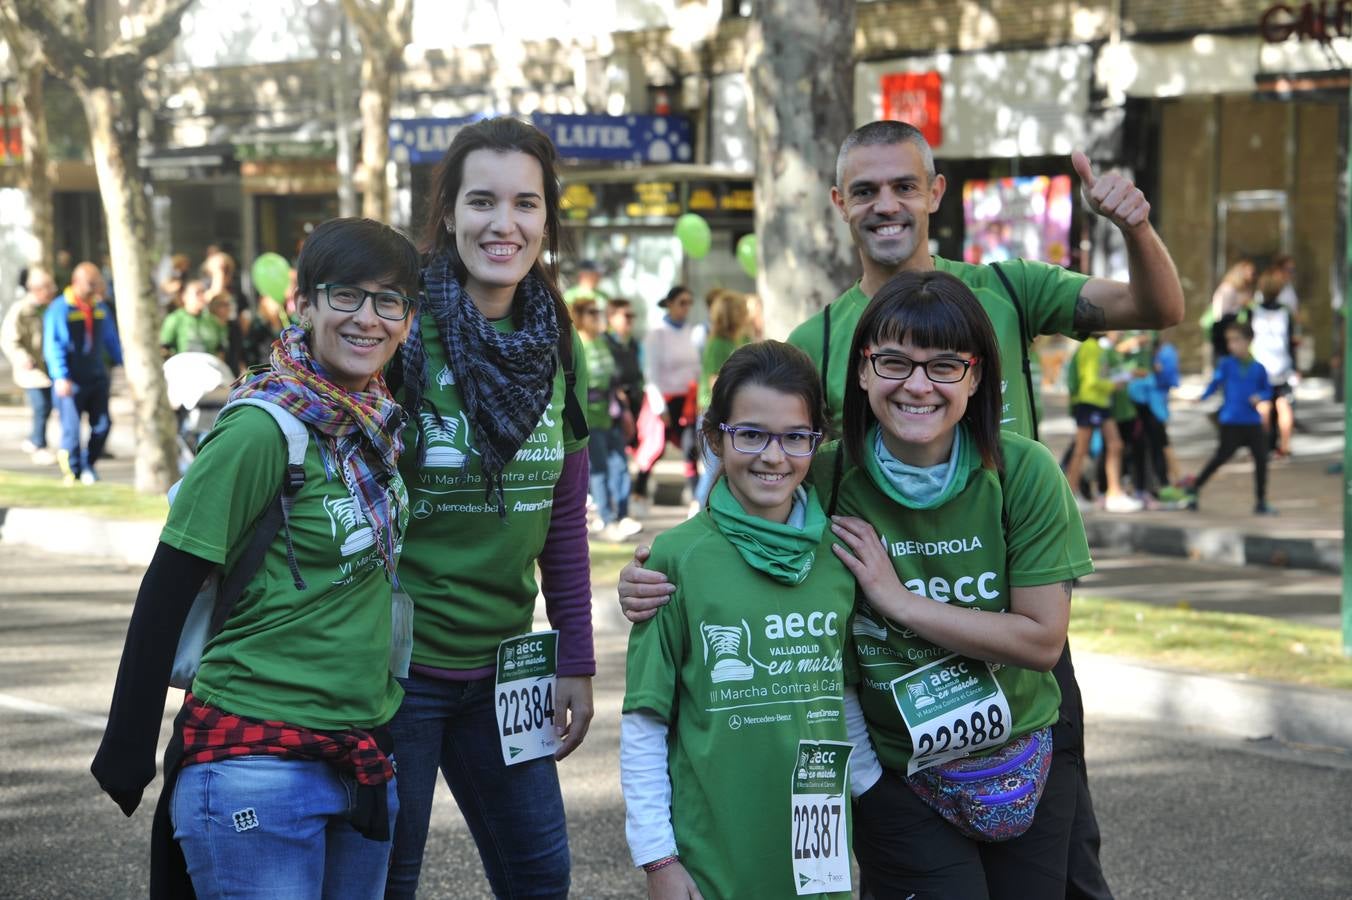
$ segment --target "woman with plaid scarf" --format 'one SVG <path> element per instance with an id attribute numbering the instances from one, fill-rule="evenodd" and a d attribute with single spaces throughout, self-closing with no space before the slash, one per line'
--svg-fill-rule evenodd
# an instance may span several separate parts
<path id="1" fill-rule="evenodd" d="M 493 893 L 499 897 L 567 897 L 571 863 L 556 763 L 581 743 L 592 715 L 591 675 L 595 674 L 585 504 L 588 468 L 583 351 L 555 282 L 559 231 L 559 194 L 554 147 L 542 132 L 514 118 L 482 120 L 459 130 L 434 176 L 425 241 L 425 307 L 402 355 L 400 399 L 414 420 L 404 436 L 409 450 L 400 462 L 414 511 L 400 565 L 400 583 L 412 606 L 412 665 L 403 685 L 406 697 L 391 726 L 398 747 L 400 809 L 386 897 L 412 897 L 417 889 L 438 771 L 443 774 L 476 842 Z M 530 632 L 541 587 L 551 627 L 558 631 L 556 695 L 550 715 L 559 746 L 555 754 L 505 765 L 494 701 L 497 652 L 502 641 Z"/>
<path id="2" fill-rule="evenodd" d="M 408 511 L 407 495 L 395 464 L 401 450 L 404 416 L 380 374 L 416 317 L 419 270 L 417 251 L 403 234 L 370 219 L 334 219 L 314 229 L 298 259 L 299 326 L 286 329 L 273 346 L 270 364 L 250 370 L 230 397 L 279 405 L 308 429 L 304 475 L 287 516 L 220 630 L 208 641 L 172 733 L 152 841 L 152 896 L 378 898 L 383 892 L 397 799 L 387 726 L 403 696 L 391 671 L 392 587 Z M 235 567 L 260 518 L 276 505 L 289 466 L 285 437 L 267 410 L 244 404 L 222 415 L 183 480 L 134 608 L 104 738 L 92 767 L 101 787 L 131 816 L 154 773 L 154 754 L 175 646 L 198 588 L 215 567 Z"/>

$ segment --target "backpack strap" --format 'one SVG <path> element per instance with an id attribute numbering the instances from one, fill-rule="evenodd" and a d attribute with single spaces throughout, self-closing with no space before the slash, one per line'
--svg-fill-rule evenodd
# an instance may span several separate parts
<path id="1" fill-rule="evenodd" d="M 240 406 L 253 406 L 269 413 L 282 432 L 287 446 L 287 468 L 277 502 L 272 505 L 280 508 L 280 530 L 285 534 L 288 567 L 296 590 L 304 590 L 307 586 L 299 570 L 289 525 L 295 497 L 305 482 L 304 460 L 310 437 L 308 428 L 291 413 L 277 404 L 261 398 L 247 397 L 231 401 L 222 408 L 221 415 L 232 408 Z M 260 521 L 260 527 L 267 518 L 266 513 L 264 519 Z M 274 537 L 278 529 L 273 528 Z"/>
<path id="2" fill-rule="evenodd" d="M 828 386 L 830 363 L 830 329 L 832 304 L 828 303 L 823 309 L 823 337 L 820 372 L 823 401 L 827 408 L 827 417 L 829 422 L 831 413 Z"/>
<path id="3" fill-rule="evenodd" d="M 563 368 L 565 384 L 564 405 L 564 416 L 575 440 L 589 437 L 589 429 L 584 411 L 576 396 L 576 385 L 577 381 L 576 364 L 572 351 L 572 341 L 573 329 L 566 323 L 560 323 L 558 344 L 556 351 L 558 363 Z"/>
<path id="4" fill-rule="evenodd" d="M 843 458 L 846 451 L 843 443 L 837 446 L 833 462 L 831 488 L 826 513 L 828 517 L 834 516 L 837 507 L 838 493 L 843 474 Z"/>
<path id="5" fill-rule="evenodd" d="M 1021 302 L 1011 282 L 998 264 L 993 263 L 989 266 L 998 276 L 1015 308 L 1020 334 L 1020 347 L 1022 358 L 1022 367 L 1029 404 L 1029 414 L 1032 425 L 1032 440 L 1039 440 L 1039 426 L 1037 414 L 1036 398 L 1033 383 L 1029 353 L 1031 341 Z"/>

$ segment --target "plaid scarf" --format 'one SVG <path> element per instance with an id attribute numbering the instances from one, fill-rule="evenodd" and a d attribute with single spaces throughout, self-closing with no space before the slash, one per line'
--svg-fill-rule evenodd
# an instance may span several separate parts
<path id="1" fill-rule="evenodd" d="M 513 306 L 518 327 L 510 333 L 500 332 L 480 311 L 453 274 L 449 253 L 433 259 L 424 273 L 426 309 L 433 317 L 480 455 L 486 499 L 497 504 L 500 516 L 507 516 L 501 473 L 537 426 L 551 398 L 557 366 L 557 345 L 560 327 L 553 297 L 540 279 L 531 272 L 519 285 Z M 404 349 L 404 396 L 409 410 L 419 410 L 427 382 L 426 353 L 419 328 L 414 328 Z M 419 443 L 419 465 L 423 463 L 423 444 Z"/>
<path id="2" fill-rule="evenodd" d="M 385 792 L 395 773 L 391 762 L 376 736 L 364 730 L 318 731 L 277 721 L 264 721 L 231 714 L 202 702 L 188 692 L 180 716 L 183 741 L 182 766 L 202 764 L 251 755 L 264 755 L 285 758 L 328 762 L 341 773 L 348 774 L 356 780 L 358 797 L 351 820 L 354 827 L 366 837 L 376 840 L 389 840 L 388 810 Z"/>
<path id="3" fill-rule="evenodd" d="M 405 414 L 391 396 L 381 375 L 374 375 L 366 392 L 349 392 L 329 382 L 309 353 L 306 332 L 297 326 L 288 327 L 273 345 L 270 366 L 247 374 L 230 394 L 230 400 L 246 397 L 264 398 L 293 414 L 315 432 L 328 470 L 336 469 L 376 535 L 376 546 L 391 580 L 395 580 L 400 497 L 389 488 L 401 450 Z"/>

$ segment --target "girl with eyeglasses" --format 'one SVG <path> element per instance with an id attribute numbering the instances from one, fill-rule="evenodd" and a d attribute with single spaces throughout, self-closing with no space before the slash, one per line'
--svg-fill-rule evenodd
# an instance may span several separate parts
<path id="1" fill-rule="evenodd" d="M 298 257 L 299 326 L 289 327 L 274 344 L 269 364 L 252 369 L 231 392 L 231 402 L 203 443 L 180 486 L 133 610 L 104 738 L 91 768 L 100 785 L 130 816 L 155 772 L 155 748 L 176 645 L 198 589 L 216 566 L 246 580 L 224 624 L 207 643 L 171 735 L 153 838 L 151 896 L 381 898 L 398 802 L 388 726 L 403 694 L 390 669 L 392 586 L 410 506 L 396 464 L 405 417 L 380 374 L 409 330 L 416 308 L 420 260 L 405 236 L 375 220 L 350 218 L 325 221 L 309 235 Z M 303 482 L 289 466 L 288 436 L 260 405 L 280 408 L 305 428 Z"/>
<path id="2" fill-rule="evenodd" d="M 627 835 L 634 863 L 645 869 L 650 898 L 849 897 L 846 707 L 843 666 L 854 587 L 850 574 L 830 552 L 831 536 L 815 489 L 804 485 L 824 425 L 820 381 L 807 354 L 787 344 L 769 341 L 741 347 L 723 365 L 703 421 L 702 438 L 722 464 L 706 510 L 655 539 L 650 564 L 671 575 L 679 588 L 656 617 L 635 627 L 630 638 L 621 735 L 621 774 L 627 813 Z M 826 757 L 835 764 L 836 786 L 815 802 L 801 801 L 793 785 L 797 772 L 817 772 Z"/>
<path id="3" fill-rule="evenodd" d="M 570 853 L 556 762 L 580 745 L 592 716 L 593 649 L 586 509 L 588 470 L 586 421 L 587 373 L 583 350 L 556 284 L 560 219 L 555 147 L 541 131 L 515 118 L 496 118 L 473 123 L 457 132 L 434 177 L 425 242 L 425 306 L 399 366 L 404 381 L 400 395 L 414 421 L 404 434 L 411 449 L 401 461 L 413 512 L 398 577 L 411 614 L 411 664 L 402 682 L 406 697 L 391 726 L 400 752 L 400 806 L 387 897 L 412 897 L 417 889 L 438 773 L 446 779 L 479 850 L 491 890 L 498 897 L 567 897 L 570 881 Z M 550 623 L 559 633 L 551 728 L 560 742 L 554 755 L 506 764 L 494 699 L 500 643 L 530 632 L 541 586 Z"/>

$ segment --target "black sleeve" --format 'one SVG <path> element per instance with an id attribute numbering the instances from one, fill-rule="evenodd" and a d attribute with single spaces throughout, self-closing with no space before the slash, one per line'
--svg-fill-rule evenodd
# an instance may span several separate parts
<path id="1" fill-rule="evenodd" d="M 144 788 L 154 779 L 156 767 L 155 754 L 170 673 L 180 634 L 193 600 L 215 564 L 160 542 L 141 584 L 130 620 L 106 729 L 90 770 L 101 786 L 129 817 L 139 805 Z"/>

